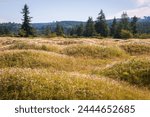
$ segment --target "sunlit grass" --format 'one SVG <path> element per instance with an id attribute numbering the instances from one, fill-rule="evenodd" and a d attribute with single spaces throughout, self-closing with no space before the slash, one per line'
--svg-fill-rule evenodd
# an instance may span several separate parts
<path id="1" fill-rule="evenodd" d="M 146 86 L 150 88 L 150 59 L 142 58 L 136 58 L 126 61 L 124 61 L 120 63 L 118 63 L 109 68 L 105 69 L 103 72 L 103 74 L 109 77 L 116 79 L 118 79 L 126 81 L 132 84 L 135 84 L 141 86 Z"/>
<path id="2" fill-rule="evenodd" d="M 70 46 L 65 48 L 62 52 L 64 54 L 71 56 L 80 57 L 78 56 L 85 57 L 97 58 L 104 59 L 118 57 L 125 57 L 127 56 L 125 52 L 119 48 L 117 47 L 100 46 L 96 45 L 76 45 L 74 46 Z"/>
<path id="3" fill-rule="evenodd" d="M 7 37 L 3 38 L 0 38 L 0 99 L 150 99 L 150 56 L 150 43 L 149 39 L 145 40 L 119 40 L 105 39 L 101 40 L 95 39 L 75 39 L 53 38 L 37 38 L 33 39 L 23 38 L 14 38 Z"/>
<path id="4" fill-rule="evenodd" d="M 108 79 L 94 77 L 90 76 L 86 76 L 72 75 L 68 73 L 64 72 L 56 72 L 54 73 L 48 70 L 34 69 L 26 69 L 10 68 L 8 69 L 1 69 L 0 72 L 0 87 L 1 85 L 0 92 L 0 99 L 150 99 L 150 92 L 147 90 L 137 88 L 133 86 L 131 86 L 125 83 L 118 82 Z"/>

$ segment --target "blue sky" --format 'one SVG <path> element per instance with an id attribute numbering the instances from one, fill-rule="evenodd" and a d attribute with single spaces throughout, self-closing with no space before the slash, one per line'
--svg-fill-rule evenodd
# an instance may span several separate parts
<path id="1" fill-rule="evenodd" d="M 22 16 L 20 12 L 23 7 L 25 3 L 29 6 L 31 14 L 29 15 L 33 17 L 32 22 L 48 22 L 69 20 L 82 21 L 86 21 L 90 15 L 95 20 L 99 13 L 100 9 L 103 9 L 107 19 L 113 18 L 114 16 L 119 17 L 123 11 L 127 11 L 130 17 L 136 15 L 139 17 L 141 17 L 145 15 L 150 15 L 150 0 L 0 0 L 0 22 L 15 22 L 20 23 L 21 21 Z"/>

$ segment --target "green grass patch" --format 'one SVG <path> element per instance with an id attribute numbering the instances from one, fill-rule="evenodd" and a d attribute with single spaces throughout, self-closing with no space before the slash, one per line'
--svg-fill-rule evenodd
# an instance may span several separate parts
<path id="1" fill-rule="evenodd" d="M 119 63 L 116 64 L 109 68 L 105 69 L 103 73 L 104 75 L 109 77 L 112 78 L 121 80 L 126 81 L 132 84 L 135 84 L 139 86 L 145 86 L 150 88 L 150 60 L 145 58 L 145 59 L 143 58 L 139 59 L 135 58 L 137 59 L 133 59 Z"/>

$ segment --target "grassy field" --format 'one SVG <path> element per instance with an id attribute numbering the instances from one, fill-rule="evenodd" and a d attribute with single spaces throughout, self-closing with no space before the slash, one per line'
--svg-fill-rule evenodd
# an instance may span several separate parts
<path id="1" fill-rule="evenodd" d="M 142 40 L 135 39 L 125 40 L 103 39 L 91 39 L 81 38 L 74 39 L 54 38 L 50 39 L 46 38 L 19 38 L 1 37 L 0 40 L 0 99 L 15 99 L 13 100 L 22 99 L 34 99 L 32 100 L 41 99 L 56 99 L 60 100 L 69 99 L 79 99 L 88 100 L 103 99 L 107 100 L 112 99 L 122 100 L 139 99 L 150 99 L 150 39 Z"/>

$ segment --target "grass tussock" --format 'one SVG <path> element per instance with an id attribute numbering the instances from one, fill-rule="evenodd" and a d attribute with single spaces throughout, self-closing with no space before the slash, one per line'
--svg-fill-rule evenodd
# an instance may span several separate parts
<path id="1" fill-rule="evenodd" d="M 139 86 L 145 86 L 150 88 L 150 59 L 140 58 L 142 59 L 132 59 L 124 62 L 118 63 L 109 68 L 105 69 L 106 70 L 102 73 L 105 75 L 111 78 L 123 80 L 128 82 L 132 84 L 135 84 Z"/>
<path id="2" fill-rule="evenodd" d="M 58 54 L 45 52 L 43 51 L 39 52 L 41 51 L 27 50 L 29 51 L 25 50 L 21 50 L 23 51 L 17 50 L 13 50 L 15 51 L 7 51 L 0 53 L 0 68 L 12 67 L 29 68 L 50 68 L 48 67 L 54 68 L 59 70 L 64 69 L 71 68 L 68 66 L 71 66 L 73 61 L 71 61 L 66 57 L 62 56 Z"/>
<path id="3" fill-rule="evenodd" d="M 62 53 L 70 56 L 81 57 L 85 57 L 98 58 L 102 59 L 109 58 L 119 57 L 123 57 L 127 56 L 125 52 L 119 48 L 117 47 L 108 47 L 104 46 L 92 45 L 74 45 L 76 46 L 65 47 L 67 48 L 63 49 Z"/>
<path id="4" fill-rule="evenodd" d="M 55 53 L 42 51 L 28 50 L 8 50 L 10 51 L 0 52 L 0 68 L 14 67 L 23 68 L 46 68 L 53 69 L 59 71 L 77 71 L 83 73 L 89 73 L 93 68 L 105 65 L 105 64 L 110 62 L 111 61 L 104 60 L 94 59 L 96 60 L 91 59 L 87 59 L 79 58 L 77 59 L 63 55 Z"/>
<path id="5" fill-rule="evenodd" d="M 44 44 L 40 44 L 25 42 L 18 42 L 14 44 L 11 45 L 11 47 L 10 45 L 8 49 L 12 50 L 13 49 L 18 49 L 23 50 L 21 49 L 30 50 L 28 49 L 39 50 L 48 51 L 55 52 L 59 52 L 60 48 L 59 47 L 55 45 L 56 46 L 52 45 Z"/>
<path id="6" fill-rule="evenodd" d="M 95 78 L 95 79 L 88 76 L 85 77 L 81 76 L 70 75 L 70 74 L 62 72 L 58 72 L 53 73 L 47 70 L 33 69 L 13 69 L 15 68 L 10 69 L 6 68 L 8 69 L 1 69 L 0 72 L 0 99 L 20 99 L 18 100 L 27 99 L 79 99 L 150 99 L 150 92 L 146 91 L 127 85 L 123 83 L 119 83 L 112 80 L 108 80 L 100 79 Z M 123 87 L 125 86 L 126 88 Z"/>
<path id="7" fill-rule="evenodd" d="M 132 55 L 137 55 L 150 54 L 150 44 L 145 44 L 135 43 L 131 44 L 133 43 L 129 44 L 120 45 L 122 46 L 120 47 L 128 53 Z"/>

